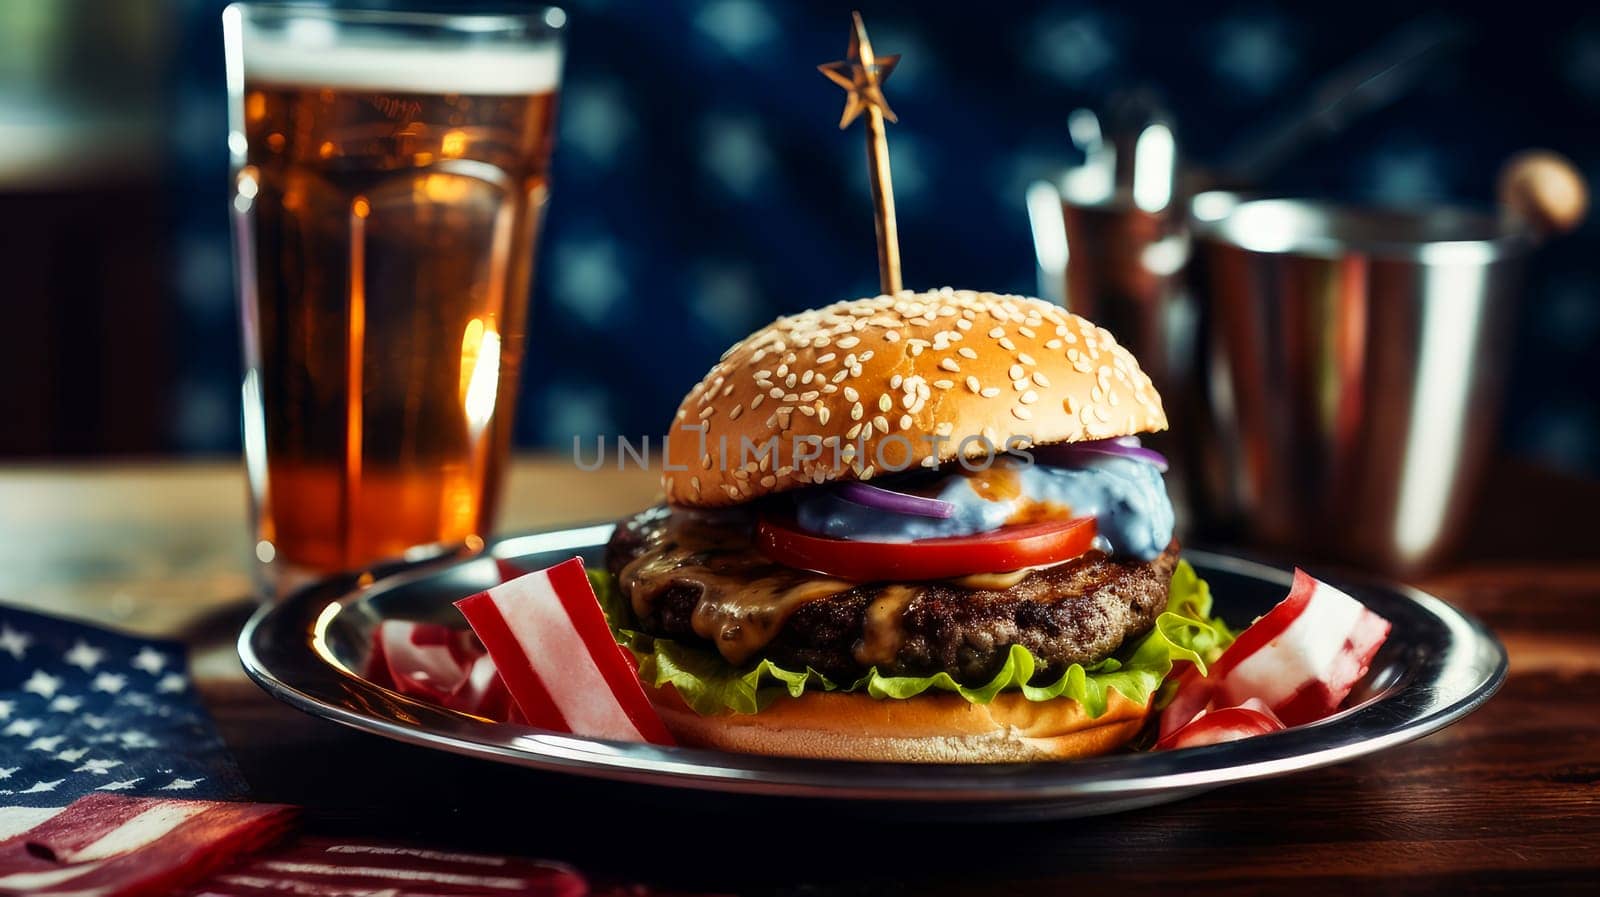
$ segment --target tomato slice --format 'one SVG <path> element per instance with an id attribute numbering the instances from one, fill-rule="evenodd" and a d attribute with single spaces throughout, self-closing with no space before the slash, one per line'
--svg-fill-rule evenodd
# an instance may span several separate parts
<path id="1" fill-rule="evenodd" d="M 804 532 L 771 517 L 762 519 L 757 526 L 757 544 L 768 557 L 785 565 L 859 582 L 894 580 L 934 580 L 980 573 L 1006 572 L 1027 567 L 1057 564 L 1089 551 L 1097 532 L 1094 517 L 1049 521 L 1005 527 L 988 533 L 897 543 L 837 539 Z"/>

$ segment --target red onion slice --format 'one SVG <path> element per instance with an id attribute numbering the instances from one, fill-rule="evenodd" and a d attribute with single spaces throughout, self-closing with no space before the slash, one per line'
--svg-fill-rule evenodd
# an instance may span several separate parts
<path id="1" fill-rule="evenodd" d="M 1031 447 L 1030 451 L 1045 464 L 1064 464 L 1083 460 L 1087 456 L 1123 457 L 1148 463 L 1164 473 L 1169 469 L 1168 461 L 1162 454 L 1138 444 L 1137 437 L 1117 437 L 1119 438 Z"/>
<path id="2" fill-rule="evenodd" d="M 955 509 L 951 503 L 938 499 L 906 494 L 859 482 L 850 482 L 839 486 L 839 497 L 860 505 L 894 513 L 943 519 L 951 517 Z"/>

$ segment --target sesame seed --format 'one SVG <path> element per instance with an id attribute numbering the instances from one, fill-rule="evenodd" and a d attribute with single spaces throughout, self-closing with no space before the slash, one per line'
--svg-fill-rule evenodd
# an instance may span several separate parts
<path id="1" fill-rule="evenodd" d="M 703 420 L 707 419 L 715 413 L 715 406 L 707 406 L 706 408 L 702 409 L 699 415 L 700 419 Z"/>
<path id="2" fill-rule="evenodd" d="M 1017 358 L 1023 364 L 1029 366 L 1036 366 L 1037 363 L 1034 358 L 1026 353 L 1018 353 Z"/>
<path id="3" fill-rule="evenodd" d="M 780 378 L 785 377 L 788 373 L 788 364 L 784 363 L 779 366 L 776 371 L 776 376 Z"/>
<path id="4" fill-rule="evenodd" d="M 783 397 L 783 401 L 790 403 L 794 403 L 800 401 L 799 395 L 796 393 L 786 393 Z"/>
<path id="5" fill-rule="evenodd" d="M 804 373 L 801 379 L 801 384 L 810 384 L 816 375 L 814 371 L 809 370 Z"/>
<path id="6" fill-rule="evenodd" d="M 852 425 L 850 429 L 845 434 L 847 439 L 854 440 L 860 434 L 863 424 L 857 423 Z"/>
<path id="7" fill-rule="evenodd" d="M 760 483 L 763 487 L 770 488 L 776 484 L 776 477 L 770 474 L 769 474 L 760 478 Z"/>
<path id="8" fill-rule="evenodd" d="M 892 376 L 890 380 L 890 389 L 899 389 L 903 381 L 903 376 L 897 373 Z"/>
<path id="9" fill-rule="evenodd" d="M 999 388 L 993 387 L 987 387 L 982 389 L 980 395 L 986 398 L 992 398 L 999 395 L 1001 391 Z"/>
<path id="10" fill-rule="evenodd" d="M 952 372 L 960 372 L 960 365 L 953 359 L 948 357 L 941 360 L 938 366 L 941 369 Z"/>
<path id="11" fill-rule="evenodd" d="M 818 364 L 826 364 L 834 360 L 837 356 L 835 352 L 830 352 L 820 356 L 815 359 Z"/>
<path id="12" fill-rule="evenodd" d="M 849 350 L 859 344 L 860 340 L 854 336 L 847 336 L 837 340 L 836 345 L 840 348 Z"/>
<path id="13" fill-rule="evenodd" d="M 919 344 L 910 344 L 910 354 L 914 357 L 919 356 L 922 352 L 924 347 Z"/>
<path id="14" fill-rule="evenodd" d="M 1005 334 L 1003 327 L 996 326 L 989 331 L 987 335 L 993 339 L 1001 339 Z"/>
<path id="15" fill-rule="evenodd" d="M 889 427 L 886 417 L 882 415 L 877 415 L 872 420 L 873 427 L 881 433 L 888 433 Z"/>
<path id="16" fill-rule="evenodd" d="M 831 417 L 831 412 L 827 405 L 819 405 L 817 408 L 817 416 L 819 423 L 826 425 Z"/>
<path id="17" fill-rule="evenodd" d="M 1027 408 L 1020 406 L 1013 406 L 1011 410 L 1012 415 L 1023 420 L 1028 420 L 1032 418 L 1032 414 Z"/>
<path id="18" fill-rule="evenodd" d="M 957 353 L 963 357 L 970 359 L 978 359 L 978 353 L 970 347 L 964 347 L 958 348 Z"/>
<path id="19" fill-rule="evenodd" d="M 813 406 L 807 405 L 802 405 L 797 409 L 805 416 L 810 417 L 815 416 L 816 410 Z"/>
<path id="20" fill-rule="evenodd" d="M 1042 371 L 1034 371 L 1031 376 L 1035 384 L 1041 387 L 1049 387 L 1050 382 Z"/>
<path id="21" fill-rule="evenodd" d="M 752 399 L 749 406 L 752 411 L 759 407 L 766 397 L 764 394 L 757 394 Z"/>
<path id="22" fill-rule="evenodd" d="M 744 408 L 743 403 L 736 405 L 729 411 L 729 420 L 737 420 L 742 415 Z"/>
<path id="23" fill-rule="evenodd" d="M 790 373 L 785 379 L 785 385 L 790 388 L 794 388 L 797 384 L 798 378 L 795 373 Z"/>
<path id="24" fill-rule="evenodd" d="M 1030 328 L 1025 326 L 1018 327 L 1018 332 L 1022 335 L 1030 339 L 1036 339 L 1036 332 Z"/>
<path id="25" fill-rule="evenodd" d="M 912 428 L 913 418 L 911 414 L 904 414 L 900 419 L 899 424 L 899 428 L 903 430 Z"/>
<path id="26" fill-rule="evenodd" d="M 1014 351 L 1016 347 L 1014 343 L 1008 338 L 1003 338 L 998 341 L 998 343 L 1001 347 L 1009 351 Z"/>
<path id="27" fill-rule="evenodd" d="M 878 402 L 878 406 L 881 411 L 888 412 L 893 406 L 893 400 L 887 393 L 880 395 Z"/>
<path id="28" fill-rule="evenodd" d="M 970 375 L 966 377 L 965 382 L 966 386 L 974 393 L 979 393 L 981 390 L 981 386 L 980 381 L 974 376 Z"/>
<path id="29" fill-rule="evenodd" d="M 820 392 L 816 390 L 804 391 L 799 396 L 799 401 L 806 402 L 810 402 L 815 400 L 819 397 Z"/>
<path id="30" fill-rule="evenodd" d="M 1009 369 L 1008 373 L 1010 379 L 1014 381 L 1025 377 L 1026 373 L 1023 367 L 1019 364 L 1013 364 Z"/>
<path id="31" fill-rule="evenodd" d="M 1038 400 L 1038 394 L 1032 390 L 1028 390 L 1023 393 L 1019 400 L 1024 404 L 1032 404 Z"/>
<path id="32" fill-rule="evenodd" d="M 860 420 L 864 415 L 864 408 L 861 402 L 858 401 L 853 404 L 851 411 L 851 416 L 852 420 Z"/>
<path id="33" fill-rule="evenodd" d="M 868 350 L 860 354 L 860 361 L 863 362 L 869 361 L 875 354 L 873 350 Z"/>
<path id="34" fill-rule="evenodd" d="M 934 380 L 933 386 L 944 391 L 950 389 L 955 385 L 953 381 L 946 379 Z"/>
<path id="35" fill-rule="evenodd" d="M 1063 344 L 1062 340 L 1058 338 L 1049 340 L 1045 344 L 1045 348 L 1053 350 L 1061 348 Z"/>
<path id="36" fill-rule="evenodd" d="M 847 400 L 854 402 L 859 399 L 859 394 L 854 387 L 846 386 L 843 390 L 843 394 Z"/>

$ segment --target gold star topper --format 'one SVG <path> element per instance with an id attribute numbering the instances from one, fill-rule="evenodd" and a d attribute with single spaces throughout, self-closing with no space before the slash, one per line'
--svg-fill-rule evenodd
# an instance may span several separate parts
<path id="1" fill-rule="evenodd" d="M 848 92 L 847 103 L 839 124 L 842 130 L 869 107 L 876 107 L 890 122 L 898 122 L 881 91 L 882 84 L 888 80 L 900 58 L 900 53 L 877 59 L 858 11 L 853 16 L 853 27 L 846 59 L 819 65 L 818 71 Z"/>
<path id="2" fill-rule="evenodd" d="M 880 58 L 875 55 L 859 12 L 853 12 L 853 27 L 846 59 L 818 66 L 821 73 L 848 93 L 846 106 L 840 120 L 842 130 L 865 112 L 870 181 L 874 203 L 881 285 L 884 292 L 892 295 L 901 291 L 902 281 L 886 132 L 884 120 L 897 121 L 882 92 L 882 84 L 887 80 L 900 58 L 899 53 Z"/>

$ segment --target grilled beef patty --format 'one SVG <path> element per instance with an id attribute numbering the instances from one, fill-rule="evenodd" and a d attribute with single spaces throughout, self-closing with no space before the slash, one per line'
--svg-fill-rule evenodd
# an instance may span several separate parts
<path id="1" fill-rule="evenodd" d="M 1113 653 L 1128 639 L 1146 632 L 1166 605 L 1170 579 L 1178 554 L 1176 541 L 1151 563 L 1126 562 L 1096 551 L 1056 566 L 1035 570 L 1006 588 L 972 588 L 949 581 L 841 585 L 841 591 L 801 602 L 777 622 L 777 629 L 757 654 L 787 668 L 811 667 L 837 680 L 853 680 L 875 664 L 883 674 L 925 676 L 944 671 L 965 684 L 979 684 L 993 677 L 1014 643 L 1025 646 L 1050 675 L 1073 663 L 1091 664 Z M 694 630 L 695 612 L 709 589 L 695 568 L 721 571 L 713 580 L 780 578 L 787 587 L 810 578 L 825 582 L 828 577 L 782 567 L 760 556 L 747 537 L 722 537 L 704 546 L 685 545 L 685 530 L 659 507 L 620 522 L 607 548 L 607 566 L 627 592 L 625 568 L 649 555 L 677 551 L 684 560 L 662 574 L 640 616 L 639 627 L 650 634 L 716 647 Z M 885 600 L 869 615 L 874 599 Z M 637 611 L 642 603 L 628 594 Z"/>

